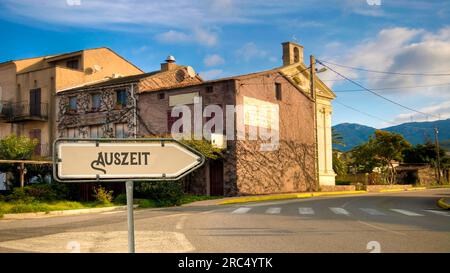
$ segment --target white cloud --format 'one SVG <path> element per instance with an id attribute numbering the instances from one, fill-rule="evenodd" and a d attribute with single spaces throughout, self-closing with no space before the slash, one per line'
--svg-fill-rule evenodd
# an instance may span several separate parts
<path id="1" fill-rule="evenodd" d="M 199 27 L 196 27 L 193 32 L 194 36 L 195 39 L 198 43 L 207 45 L 208 46 L 212 46 L 216 45 L 218 40 L 217 35 L 217 34 L 206 30 Z"/>
<path id="2" fill-rule="evenodd" d="M 427 121 L 431 121 L 441 119 L 446 119 L 450 118 L 450 100 L 446 100 L 446 101 L 421 108 L 420 111 L 435 116 L 427 116 L 417 113 L 407 113 L 398 115 L 393 119 L 393 123 L 399 124 L 412 121 L 416 122 Z M 388 125 L 391 126 L 392 124 Z"/>
<path id="3" fill-rule="evenodd" d="M 132 29 L 146 29 L 150 26 L 162 26 L 170 28 L 191 28 L 195 26 L 204 26 L 230 24 L 255 23 L 266 23 L 269 18 L 283 20 L 293 13 L 302 16 L 306 14 L 312 14 L 323 11 L 338 15 L 357 14 L 365 16 L 388 16 L 387 12 L 399 9 L 410 11 L 415 11 L 417 15 L 428 16 L 428 11 L 444 10 L 449 5 L 444 1 L 413 1 L 407 0 L 385 1 L 379 6 L 369 6 L 365 0 L 330 0 L 326 1 L 306 0 L 299 1 L 285 0 L 198 0 L 194 1 L 180 0 L 163 1 L 147 0 L 53 0 L 2 0 L 0 4 L 0 12 L 4 10 L 4 15 L 10 18 L 14 18 L 23 22 L 27 19 L 37 20 L 43 22 L 82 27 L 97 28 L 111 28 L 113 24 L 127 25 Z M 322 23 L 312 21 L 304 23 L 316 26 Z M 67 3 L 79 3 L 81 5 L 71 5 Z"/>
<path id="4" fill-rule="evenodd" d="M 173 30 L 169 30 L 169 31 L 156 35 L 156 39 L 161 42 L 168 43 L 174 43 L 187 42 L 192 40 L 192 37 L 182 32 L 177 31 Z"/>
<path id="5" fill-rule="evenodd" d="M 219 77 L 223 76 L 224 72 L 223 70 L 219 69 L 213 69 L 211 70 L 203 71 L 199 73 L 202 78 L 206 80 L 210 80 L 219 78 Z"/>
<path id="6" fill-rule="evenodd" d="M 217 54 L 212 54 L 214 55 L 209 55 L 204 58 L 203 62 L 205 66 L 215 66 L 223 64 L 225 61 L 221 56 Z"/>
<path id="7" fill-rule="evenodd" d="M 450 73 L 450 62 L 444 60 L 450 60 L 450 28 L 444 28 L 434 33 L 419 29 L 402 28 L 398 27 L 380 30 L 375 37 L 363 41 L 352 47 L 347 47 L 340 43 L 329 43 L 330 52 L 324 58 L 336 63 L 372 70 L 419 74 L 442 73 Z M 388 94 L 404 94 L 446 96 L 449 90 L 447 86 L 441 86 L 450 82 L 450 77 L 417 76 L 409 76 L 375 73 L 369 73 L 362 71 L 354 70 L 331 65 L 334 69 L 351 78 L 361 78 L 360 82 L 369 87 L 374 88 L 397 87 L 398 89 L 383 90 L 378 92 Z M 433 87 L 425 89 L 417 88 L 400 88 L 404 86 L 416 86 L 419 85 L 442 85 L 438 87 Z M 321 78 L 332 79 L 340 79 L 333 72 L 329 71 Z M 326 82 L 329 84 L 334 82 Z"/>
<path id="8" fill-rule="evenodd" d="M 165 43 L 171 43 L 175 44 L 182 43 L 195 43 L 207 46 L 213 46 L 217 44 L 218 39 L 216 34 L 203 29 L 198 27 L 194 29 L 188 34 L 184 32 L 174 30 L 170 30 L 166 32 L 159 34 L 155 36 L 156 40 Z"/>
<path id="9" fill-rule="evenodd" d="M 241 47 L 236 52 L 237 57 L 245 61 L 249 61 L 253 59 L 264 58 L 268 56 L 268 52 L 259 48 L 256 44 L 252 42 L 248 42 Z"/>

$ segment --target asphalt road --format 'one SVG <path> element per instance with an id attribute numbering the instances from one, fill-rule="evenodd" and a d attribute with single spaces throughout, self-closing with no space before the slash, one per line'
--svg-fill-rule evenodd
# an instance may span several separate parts
<path id="1" fill-rule="evenodd" d="M 192 206 L 173 208 L 137 210 L 135 214 L 136 232 L 136 252 L 346 252 L 450 252 L 450 212 L 439 209 L 436 205 L 437 198 L 450 196 L 450 189 L 423 191 L 319 198 L 219 206 Z M 28 220 L 0 220 L 0 252 L 127 252 L 127 235 L 126 212 L 105 212 L 96 214 L 47 218 Z"/>

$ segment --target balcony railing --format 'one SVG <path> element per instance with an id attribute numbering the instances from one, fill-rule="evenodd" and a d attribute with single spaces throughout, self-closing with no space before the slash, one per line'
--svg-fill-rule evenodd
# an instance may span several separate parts
<path id="1" fill-rule="evenodd" d="M 32 104 L 28 103 L 16 103 L 4 104 L 2 108 L 2 113 L 10 122 L 31 121 L 48 121 L 48 103 Z"/>

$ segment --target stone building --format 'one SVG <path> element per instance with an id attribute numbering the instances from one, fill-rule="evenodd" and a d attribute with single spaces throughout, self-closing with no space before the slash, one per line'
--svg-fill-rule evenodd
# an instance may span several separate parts
<path id="1" fill-rule="evenodd" d="M 190 67 L 177 66 L 172 58 L 163 64 L 160 71 L 133 77 L 126 77 L 105 82 L 62 91 L 58 93 L 59 108 L 58 121 L 59 135 L 67 137 L 122 137 L 169 136 L 177 121 L 188 117 L 173 114 L 174 107 L 182 105 L 191 110 L 191 128 L 197 126 L 194 118 L 197 109 L 205 109 L 209 106 L 214 106 L 226 112 L 229 107 L 243 106 L 243 115 L 236 113 L 221 116 L 223 124 L 233 124 L 231 127 L 224 126 L 223 130 L 214 129 L 208 137 L 216 145 L 223 147 L 223 159 L 211 161 L 184 180 L 186 191 L 199 194 L 224 195 L 258 194 L 284 192 L 313 191 L 318 190 L 321 185 L 326 186 L 334 185 L 334 175 L 331 162 L 331 101 L 335 96 L 331 90 L 317 78 L 314 92 L 310 92 L 309 69 L 303 62 L 303 47 L 296 43 L 283 43 L 283 66 L 266 71 L 209 81 L 202 81 Z M 254 140 L 247 138 L 252 132 L 264 130 L 277 132 L 276 144 L 270 139 L 258 138 Z M 220 119 L 217 113 L 201 116 L 201 128 L 212 119 Z M 267 114 L 264 109 L 277 109 L 277 118 L 271 114 Z M 244 138 L 239 138 L 241 132 L 237 130 L 241 124 L 244 129 Z M 258 114 L 251 113 L 255 108 Z"/>
<path id="2" fill-rule="evenodd" d="M 161 70 L 152 72 L 93 83 L 87 83 L 78 87 L 59 91 L 57 95 L 57 103 L 58 107 L 57 118 L 58 137 L 73 138 L 117 138 L 140 137 L 151 134 L 148 128 L 138 128 L 137 124 L 146 124 L 139 113 L 142 107 L 149 107 L 145 105 L 136 104 L 140 99 L 141 90 L 150 90 L 198 83 L 202 81 L 192 68 L 187 66 L 178 66 L 173 61 L 169 60 L 161 65 Z"/>
<path id="3" fill-rule="evenodd" d="M 108 48 L 97 48 L 56 55 L 17 60 L 0 63 L 0 138 L 12 134 L 25 136 L 38 139 L 39 143 L 35 151 L 35 156 L 46 157 L 51 156 L 51 146 L 56 137 L 56 104 L 55 99 L 56 91 L 77 86 L 89 82 L 95 82 L 123 76 L 142 74 L 141 70 Z"/>

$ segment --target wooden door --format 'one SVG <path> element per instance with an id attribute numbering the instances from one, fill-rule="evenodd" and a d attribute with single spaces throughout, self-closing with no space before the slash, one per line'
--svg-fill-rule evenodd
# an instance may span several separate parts
<path id="1" fill-rule="evenodd" d="M 220 196 L 224 194 L 223 187 L 223 161 L 221 160 L 211 160 L 209 163 L 210 184 L 210 195 L 215 196 Z"/>

